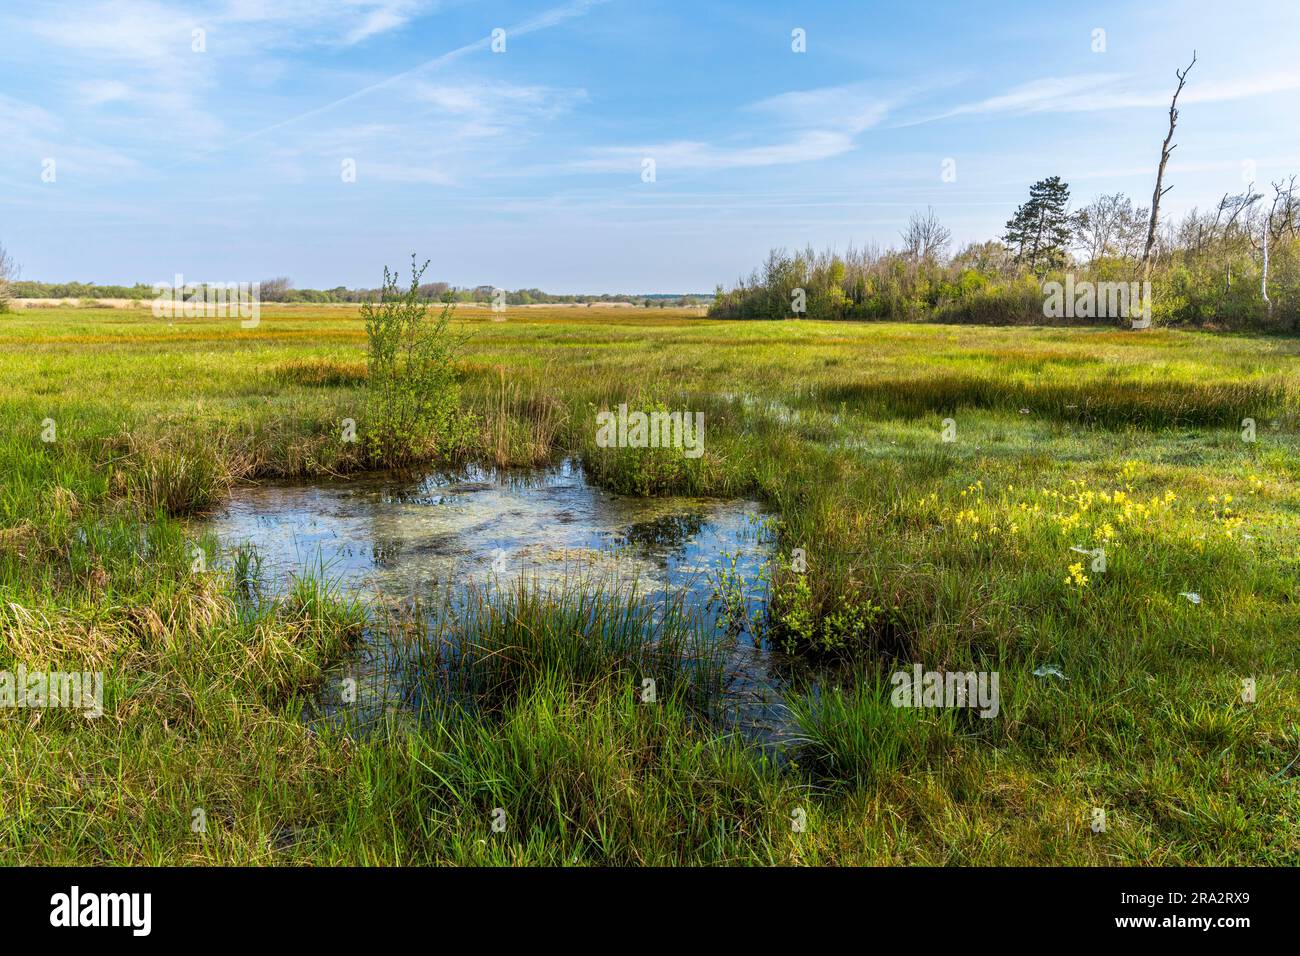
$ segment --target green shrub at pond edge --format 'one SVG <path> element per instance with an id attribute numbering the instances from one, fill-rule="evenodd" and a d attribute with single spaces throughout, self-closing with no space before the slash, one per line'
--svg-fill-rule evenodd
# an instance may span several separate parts
<path id="1" fill-rule="evenodd" d="M 365 441 L 371 462 L 378 467 L 398 467 L 424 461 L 450 458 L 469 441 L 470 425 L 460 406 L 460 389 L 454 362 L 465 340 L 450 330 L 451 306 L 447 305 L 432 319 L 428 304 L 420 297 L 419 284 L 429 262 L 417 267 L 413 256 L 410 285 L 405 291 L 399 290 L 397 274 L 385 269 L 383 288 L 379 300 L 362 305 L 368 345 L 368 368 Z"/>

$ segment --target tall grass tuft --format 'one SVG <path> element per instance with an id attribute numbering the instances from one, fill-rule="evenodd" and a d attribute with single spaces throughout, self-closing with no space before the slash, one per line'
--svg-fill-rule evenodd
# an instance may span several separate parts
<path id="1" fill-rule="evenodd" d="M 178 435 L 157 439 L 147 439 L 128 434 L 126 440 L 128 451 L 122 471 L 127 497 L 136 503 L 147 513 L 163 512 L 170 515 L 183 515 L 204 510 L 224 498 L 232 481 L 229 465 L 213 441 Z"/>
<path id="2" fill-rule="evenodd" d="M 418 827 L 435 831 L 437 843 L 458 863 L 597 865 L 719 864 L 756 861 L 774 852 L 770 847 L 784 821 L 778 813 L 780 786 L 772 765 L 757 758 L 738 738 L 709 739 L 675 699 L 648 706 L 615 688 L 575 690 L 559 672 L 547 671 L 504 709 L 499 720 L 449 719 L 411 743 L 424 778 L 416 804 L 426 809 Z M 500 833 L 488 826 L 495 816 L 502 823 Z"/>
<path id="3" fill-rule="evenodd" d="M 569 414 L 563 403 L 551 393 L 534 387 L 526 392 L 522 381 L 508 381 L 504 367 L 498 367 L 498 387 L 480 416 L 482 441 L 487 458 L 498 467 L 542 465 L 552 459 L 560 447 Z"/>
<path id="4" fill-rule="evenodd" d="M 498 709 L 525 694 L 539 681 L 555 677 L 574 688 L 617 685 L 630 697 L 643 694 L 647 680 L 653 681 L 655 697 L 673 697 L 703 712 L 721 689 L 722 655 L 699 615 L 685 608 L 681 598 L 651 599 L 598 582 L 571 581 L 555 592 L 521 578 L 512 585 L 472 592 L 458 615 L 451 669 L 451 684 L 482 708 Z"/>
<path id="5" fill-rule="evenodd" d="M 919 768 L 930 757 L 955 742 L 957 724 L 953 711 L 940 709 L 932 711 L 893 706 L 885 679 L 864 674 L 842 686 L 789 694 L 785 700 L 799 730 L 795 739 L 802 761 L 822 777 L 837 781 L 862 784 L 892 774 Z"/>

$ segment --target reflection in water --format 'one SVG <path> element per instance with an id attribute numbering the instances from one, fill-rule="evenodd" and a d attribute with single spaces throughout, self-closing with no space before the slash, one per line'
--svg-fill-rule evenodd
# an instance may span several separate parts
<path id="1" fill-rule="evenodd" d="M 630 543 L 648 549 L 682 549 L 704 528 L 705 520 L 701 514 L 693 512 L 664 515 L 651 520 L 638 522 L 627 529 L 626 536 Z"/>
<path id="2" fill-rule="evenodd" d="M 274 483 L 239 488 L 209 526 L 227 548 L 251 544 L 257 549 L 264 583 L 279 591 L 303 568 L 322 568 L 329 579 L 392 612 L 446 606 L 473 592 L 524 579 L 540 588 L 557 590 L 574 583 L 635 592 L 649 600 L 675 598 L 716 625 L 710 574 L 719 568 L 724 552 L 739 555 L 735 566 L 747 582 L 755 582 L 771 551 L 764 514 L 756 503 L 678 498 L 644 499 L 616 496 L 586 483 L 579 465 L 567 461 L 556 468 L 519 473 L 482 471 L 411 478 L 387 475 L 311 483 Z M 742 730 L 768 742 L 777 742 L 787 733 L 775 673 L 787 665 L 768 649 L 722 635 L 727 653 L 724 704 Z M 413 682 L 392 673 L 391 654 L 372 644 L 346 667 L 358 679 L 360 697 L 381 708 L 395 701 L 410 705 Z"/>

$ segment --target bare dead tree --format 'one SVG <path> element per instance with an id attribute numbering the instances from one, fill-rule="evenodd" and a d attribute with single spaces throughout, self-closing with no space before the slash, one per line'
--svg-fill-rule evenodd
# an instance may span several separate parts
<path id="1" fill-rule="evenodd" d="M 1269 298 L 1267 289 L 1269 266 L 1269 237 L 1272 215 L 1271 212 L 1262 231 L 1262 245 L 1261 295 L 1266 305 L 1268 314 L 1271 318 L 1273 304 Z"/>
<path id="2" fill-rule="evenodd" d="M 1279 242 L 1288 230 L 1294 235 L 1295 227 L 1295 199 L 1296 177 L 1292 176 L 1286 184 L 1281 181 L 1272 182 L 1275 195 L 1261 231 L 1262 245 L 1261 295 L 1271 317 L 1273 304 L 1268 294 L 1269 261 L 1269 247 L 1270 237 Z"/>
<path id="3" fill-rule="evenodd" d="M 901 233 L 906 253 L 914 261 L 926 261 L 940 258 L 951 241 L 951 231 L 942 225 L 932 208 L 927 207 L 926 213 L 912 212 L 907 229 Z"/>
<path id="4" fill-rule="evenodd" d="M 1075 243 L 1086 252 L 1088 264 L 1092 266 L 1111 249 L 1117 226 L 1118 208 L 1124 197 L 1119 193 L 1112 195 L 1101 195 L 1075 213 L 1073 223 L 1076 232 Z"/>
<path id="5" fill-rule="evenodd" d="M 1191 61 L 1185 69 L 1175 71 L 1178 81 L 1169 110 L 1169 128 L 1163 143 L 1154 192 L 1143 260 L 1144 280 L 1149 280 L 1156 237 L 1160 199 L 1171 187 L 1163 187 L 1163 178 L 1169 157 L 1176 145 L 1172 142 L 1178 117 L 1177 100 L 1185 84 L 1186 77 L 1196 62 L 1195 50 Z"/>
<path id="6" fill-rule="evenodd" d="M 267 302 L 282 302 L 286 300 L 289 292 L 293 287 L 292 281 L 287 277 L 280 276 L 260 281 L 260 300 Z"/>
<path id="7" fill-rule="evenodd" d="M 11 297 L 11 282 L 17 277 L 18 267 L 3 245 L 0 245 L 0 313 L 8 310 Z"/>
<path id="8" fill-rule="evenodd" d="M 1232 281 L 1232 263 L 1234 254 L 1240 254 L 1246 244 L 1254 245 L 1252 222 L 1255 217 L 1254 205 L 1264 197 L 1262 193 L 1255 192 L 1253 180 L 1241 194 L 1225 194 L 1218 205 L 1210 238 L 1219 244 L 1224 258 L 1225 288 L 1230 290 Z M 1227 213 L 1227 219 L 1222 218 Z"/>
<path id="9" fill-rule="evenodd" d="M 1145 236 L 1148 214 L 1146 209 L 1134 209 L 1131 199 L 1121 192 L 1108 195 L 1103 194 L 1079 210 L 1073 218 L 1076 245 L 1087 252 L 1089 266 L 1093 266 L 1104 257 L 1116 256 L 1136 263 Z"/>
<path id="10" fill-rule="evenodd" d="M 1293 175 L 1287 180 L 1276 181 L 1271 183 L 1275 194 L 1269 214 L 1269 225 L 1272 242 L 1277 243 L 1288 237 L 1295 238 L 1300 232 L 1300 199 L 1296 197 L 1297 177 Z"/>
<path id="11" fill-rule="evenodd" d="M 1227 221 L 1223 223 L 1222 228 L 1224 237 L 1231 235 L 1239 219 L 1243 218 L 1243 213 L 1248 220 L 1251 216 L 1250 211 L 1256 202 L 1263 198 L 1263 194 L 1255 192 L 1253 180 L 1241 194 L 1233 195 L 1225 194 L 1219 205 L 1218 214 L 1215 221 L 1217 227 L 1224 212 L 1230 213 Z"/>

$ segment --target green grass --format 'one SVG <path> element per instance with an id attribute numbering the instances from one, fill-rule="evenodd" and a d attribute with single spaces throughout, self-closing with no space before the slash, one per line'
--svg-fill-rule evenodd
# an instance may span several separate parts
<path id="1" fill-rule="evenodd" d="M 390 715 L 352 737 L 303 716 L 321 683 L 375 623 L 369 611 L 311 574 L 281 598 L 253 602 L 235 574 L 212 570 L 217 547 L 189 522 L 242 479 L 343 473 L 363 464 L 341 423 L 365 424 L 364 328 L 352 309 L 266 309 L 256 330 L 219 320 L 156 321 L 146 311 L 51 309 L 0 318 L 0 668 L 104 669 L 106 716 L 94 721 L 61 710 L 0 710 L 0 863 L 305 863 L 1294 864 L 1300 861 L 1300 438 L 1300 340 L 1186 332 L 725 321 L 597 308 L 461 313 L 472 336 L 461 363 L 462 401 L 476 419 L 468 460 L 529 465 L 576 453 L 593 479 L 621 492 L 759 496 L 780 515 L 771 636 L 817 657 L 829 647 L 855 662 L 818 693 L 790 693 L 803 744 L 782 764 L 706 719 L 714 672 L 685 616 L 663 622 L 609 593 L 546 599 L 525 589 L 495 596 L 451 624 L 465 648 L 458 707 Z M 705 412 L 704 457 L 596 448 L 594 413 L 621 403 Z M 999 716 L 890 708 L 888 674 L 915 661 L 929 669 L 998 670 L 1002 697 Z M 1097 575 L 1071 547 L 1106 547 L 1107 570 Z M 662 677 L 654 706 L 636 696 L 647 669 Z M 1107 832 L 1089 831 L 1091 807 L 1107 809 Z M 1256 678 L 1257 702 L 1240 700 L 1244 677 Z M 1256 420 L 1256 442 L 1242 440 L 1241 419 Z M 803 576 L 789 562 L 796 547 L 808 553 Z M 942 441 L 943 419 L 954 419 L 957 441 Z M 1049 664 L 1070 680 L 1033 675 Z M 50 418 L 58 440 L 40 440 Z"/>

